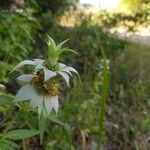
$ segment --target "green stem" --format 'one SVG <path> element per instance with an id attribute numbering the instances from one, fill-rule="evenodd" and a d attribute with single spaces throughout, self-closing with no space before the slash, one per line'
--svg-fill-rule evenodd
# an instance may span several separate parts
<path id="1" fill-rule="evenodd" d="M 39 115 L 38 118 L 39 129 L 40 137 L 40 143 L 42 146 L 42 143 L 44 135 L 46 128 L 46 117 L 44 113 L 44 110 L 42 110 L 41 114 L 37 114 Z"/>
<path id="2" fill-rule="evenodd" d="M 98 145 L 98 149 L 102 149 L 101 148 L 104 138 L 104 128 L 105 112 L 105 107 L 107 95 L 108 81 L 108 72 L 107 61 L 103 48 L 101 48 L 103 60 L 103 61 L 102 65 L 103 63 L 102 78 L 102 89 L 101 96 L 99 100 L 99 122 L 100 120 L 99 125 L 99 134 Z"/>
<path id="3" fill-rule="evenodd" d="M 24 140 L 23 138 L 22 142 L 23 150 L 27 150 L 25 138 Z"/>

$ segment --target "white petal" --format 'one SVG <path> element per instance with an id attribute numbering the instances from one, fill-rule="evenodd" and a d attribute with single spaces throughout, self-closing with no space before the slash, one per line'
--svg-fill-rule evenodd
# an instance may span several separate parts
<path id="1" fill-rule="evenodd" d="M 29 84 L 24 86 L 18 91 L 18 92 L 15 98 L 16 101 L 24 101 L 29 100 L 33 97 L 35 96 L 36 92 L 34 88 L 30 85 Z"/>
<path id="2" fill-rule="evenodd" d="M 34 59 L 34 60 L 38 66 L 40 63 L 42 65 L 44 62 L 44 60 L 42 59 Z"/>
<path id="3" fill-rule="evenodd" d="M 43 102 L 42 104 L 38 106 L 38 113 L 40 116 L 41 113 L 44 108 Z"/>
<path id="4" fill-rule="evenodd" d="M 52 100 L 50 96 L 46 96 L 44 97 L 45 107 L 48 114 L 51 112 L 52 108 Z"/>
<path id="5" fill-rule="evenodd" d="M 59 63 L 58 62 L 59 67 L 59 71 L 67 72 L 69 75 L 72 75 L 70 71 L 66 69 L 65 71 L 66 65 L 65 64 Z"/>
<path id="6" fill-rule="evenodd" d="M 58 63 L 59 68 L 60 70 L 64 68 L 66 65 L 62 63 Z"/>
<path id="7" fill-rule="evenodd" d="M 58 96 L 54 96 L 51 98 L 52 106 L 56 112 L 57 113 L 59 107 Z"/>
<path id="8" fill-rule="evenodd" d="M 44 69 L 44 75 L 45 81 L 56 75 L 57 73 L 47 69 Z"/>
<path id="9" fill-rule="evenodd" d="M 71 72 L 67 70 L 62 70 L 62 72 L 65 72 L 72 76 Z"/>
<path id="10" fill-rule="evenodd" d="M 46 68 L 42 65 L 44 62 L 44 60 L 40 59 L 34 59 L 35 62 L 37 66 L 35 67 L 35 71 L 38 71 L 39 69 L 43 69 Z"/>
<path id="11" fill-rule="evenodd" d="M 61 71 L 67 71 L 65 72 L 69 71 L 73 72 L 77 74 L 79 73 L 72 67 L 68 67 L 68 66 L 62 69 L 64 70 Z"/>
<path id="12" fill-rule="evenodd" d="M 24 65 L 35 65 L 37 64 L 33 61 L 29 60 L 25 60 L 21 62 L 10 72 L 12 72 L 20 67 Z"/>
<path id="13" fill-rule="evenodd" d="M 38 95 L 37 93 L 34 95 L 33 96 L 31 99 L 30 104 L 32 107 L 36 107 L 42 105 L 43 101 L 43 95 Z"/>
<path id="14" fill-rule="evenodd" d="M 35 69 L 36 73 L 39 69 L 44 69 L 45 67 L 40 64 L 36 66 Z"/>
<path id="15" fill-rule="evenodd" d="M 61 75 L 65 80 L 68 86 L 69 86 L 69 75 L 68 74 L 64 72 L 58 71 L 57 73 Z"/>
<path id="16" fill-rule="evenodd" d="M 23 74 L 25 75 L 21 75 L 17 78 L 18 80 L 30 82 L 31 80 L 34 76 L 35 75 L 27 74 Z"/>

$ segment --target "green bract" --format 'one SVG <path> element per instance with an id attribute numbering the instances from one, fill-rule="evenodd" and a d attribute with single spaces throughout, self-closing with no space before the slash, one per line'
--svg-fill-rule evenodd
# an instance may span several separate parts
<path id="1" fill-rule="evenodd" d="M 57 45 L 56 44 L 54 40 L 48 35 L 47 34 L 48 40 L 47 38 L 48 50 L 48 57 L 49 61 L 53 64 L 57 64 L 56 63 L 58 60 L 61 53 L 65 51 L 70 51 L 75 53 L 76 52 L 71 49 L 66 48 L 62 48 L 62 46 L 70 39 L 65 39 L 67 40 L 63 41 Z"/>

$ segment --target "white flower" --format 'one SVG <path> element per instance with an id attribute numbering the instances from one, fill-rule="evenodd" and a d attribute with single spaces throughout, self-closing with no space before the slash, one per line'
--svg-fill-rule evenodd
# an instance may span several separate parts
<path id="1" fill-rule="evenodd" d="M 48 52 L 48 56 L 47 60 L 40 59 L 26 60 L 20 62 L 11 72 L 25 65 L 30 65 L 34 66 L 34 75 L 30 74 L 25 74 L 18 77 L 18 79 L 24 81 L 28 82 L 28 84 L 22 87 L 18 92 L 16 96 L 16 101 L 25 101 L 29 100 L 32 107 L 38 107 L 38 112 L 40 115 L 42 110 L 43 111 L 44 109 L 45 114 L 49 114 L 53 108 L 57 113 L 59 105 L 58 98 L 60 86 L 59 76 L 63 78 L 66 82 L 69 87 L 69 84 L 70 76 L 72 76 L 72 73 L 77 73 L 75 74 L 79 75 L 77 71 L 73 68 L 57 62 L 59 58 L 59 57 L 63 52 L 68 51 L 74 52 L 73 50 L 66 48 L 62 48 L 63 44 L 64 44 L 69 40 L 66 40 L 56 45 L 55 41 L 49 36 L 47 35 Z"/>
<path id="2" fill-rule="evenodd" d="M 64 78 L 68 86 L 69 86 L 69 75 L 73 75 L 70 73 L 73 72 L 77 74 L 79 73 L 72 67 L 66 66 L 66 65 L 61 63 L 57 63 L 58 67 L 58 70 L 54 71 L 53 71 L 49 69 L 43 65 L 44 61 L 45 60 L 39 59 L 34 59 L 33 61 L 29 60 L 25 60 L 19 63 L 11 72 L 12 72 L 22 66 L 27 65 L 31 65 L 35 66 L 35 72 L 36 72 L 41 69 L 43 69 L 44 73 L 44 77 L 45 81 L 51 78 L 52 77 L 56 76 L 58 74 L 63 78 Z"/>
<path id="3" fill-rule="evenodd" d="M 53 108 L 57 113 L 59 105 L 58 99 L 57 86 L 53 88 L 56 88 L 56 92 L 53 97 L 51 94 L 40 94 L 41 92 L 36 89 L 36 84 L 35 86 L 32 82 L 36 76 L 31 74 L 26 74 L 19 76 L 17 79 L 19 80 L 28 82 L 28 84 L 22 87 L 18 92 L 15 99 L 17 100 L 15 101 L 30 101 L 30 106 L 34 108 L 34 107 L 38 107 L 38 111 L 40 114 L 42 110 L 45 110 L 46 114 L 49 114 L 52 110 Z M 22 66 L 27 65 L 33 65 L 35 68 L 35 74 L 37 75 L 39 70 L 40 71 L 40 73 L 42 69 L 44 77 L 42 83 L 43 85 L 48 82 L 44 82 L 46 81 L 50 82 L 48 80 L 57 75 L 59 75 L 63 78 L 64 78 L 68 86 L 69 86 L 69 75 L 72 75 L 72 72 L 78 74 L 78 72 L 72 67 L 67 66 L 61 63 L 56 63 L 57 67 L 56 67 L 55 71 L 53 71 L 47 68 L 44 63 L 45 61 L 41 59 L 34 59 L 33 61 L 31 60 L 25 60 L 19 63 L 12 71 L 16 70 L 17 69 Z"/>
<path id="4" fill-rule="evenodd" d="M 52 110 L 53 108 L 57 113 L 59 105 L 58 99 L 58 95 L 54 96 L 45 95 L 41 94 L 40 95 L 32 85 L 28 83 L 29 84 L 27 84 L 22 87 L 21 88 L 18 92 L 15 99 L 17 101 L 28 101 L 29 99 L 30 103 L 30 106 L 34 108 L 34 107 L 38 107 L 38 110 L 40 114 L 43 109 L 47 111 L 46 112 L 48 115 Z M 20 80 L 21 80 L 25 81 L 30 82 L 31 80 L 34 76 L 35 75 L 28 74 L 24 74 L 26 75 L 22 75 L 17 78 Z"/>

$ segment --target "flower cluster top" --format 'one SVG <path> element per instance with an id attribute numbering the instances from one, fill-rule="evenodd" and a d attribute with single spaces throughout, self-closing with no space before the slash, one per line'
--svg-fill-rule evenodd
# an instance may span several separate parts
<path id="1" fill-rule="evenodd" d="M 57 45 L 51 37 L 47 35 L 48 53 L 48 58 L 45 60 L 41 59 L 25 60 L 20 62 L 12 71 L 14 71 L 19 68 L 25 65 L 30 65 L 34 66 L 34 74 L 26 74 L 20 75 L 17 79 L 22 81 L 26 81 L 28 83 L 22 87 L 21 88 L 18 92 L 16 96 L 16 100 L 19 101 L 25 101 L 30 100 L 30 103 L 31 107 L 38 107 L 38 111 L 39 113 L 44 112 L 44 114 L 49 114 L 52 110 L 53 108 L 57 113 L 59 105 L 58 98 L 60 90 L 60 78 L 63 78 L 68 86 L 69 86 L 70 75 L 71 77 L 73 73 L 78 74 L 78 73 L 74 68 L 58 62 L 61 53 L 65 51 L 74 51 L 70 49 L 64 48 L 62 48 L 63 44 L 67 42 L 69 40 L 66 40 Z"/>

